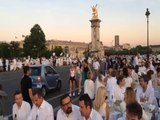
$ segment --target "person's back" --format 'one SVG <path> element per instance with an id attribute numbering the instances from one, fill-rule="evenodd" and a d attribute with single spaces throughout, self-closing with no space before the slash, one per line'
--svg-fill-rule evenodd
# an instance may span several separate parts
<path id="1" fill-rule="evenodd" d="M 94 89 L 94 84 L 93 80 L 89 79 L 87 79 L 86 81 L 85 79 L 84 88 L 84 93 L 87 93 L 92 100 L 94 97 L 94 93 L 95 87 Z"/>
<path id="2" fill-rule="evenodd" d="M 25 74 L 21 81 L 21 89 L 24 99 L 24 101 L 31 103 L 31 100 L 29 96 L 28 88 L 30 88 L 30 81 L 31 79 L 27 76 Z"/>
<path id="3" fill-rule="evenodd" d="M 32 103 L 32 99 L 31 101 L 32 93 L 32 81 L 30 77 L 29 76 L 29 68 L 30 67 L 26 66 L 24 68 L 24 75 L 21 81 L 21 89 L 24 101 L 29 102 L 31 105 Z"/>

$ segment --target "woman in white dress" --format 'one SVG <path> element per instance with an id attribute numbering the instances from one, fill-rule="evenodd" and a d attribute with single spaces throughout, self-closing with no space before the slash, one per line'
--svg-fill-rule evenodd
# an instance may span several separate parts
<path id="1" fill-rule="evenodd" d="M 93 103 L 94 109 L 98 111 L 102 117 L 103 119 L 104 120 L 109 120 L 109 107 L 107 102 L 106 101 L 106 91 L 105 87 L 99 87 L 96 94 L 95 99 Z"/>

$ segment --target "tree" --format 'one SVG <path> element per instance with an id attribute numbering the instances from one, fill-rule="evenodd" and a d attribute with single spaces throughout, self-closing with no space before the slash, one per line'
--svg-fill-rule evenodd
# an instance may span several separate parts
<path id="1" fill-rule="evenodd" d="M 59 57 L 62 52 L 63 54 L 63 50 L 61 46 L 55 46 L 55 49 L 54 47 L 53 51 L 56 55 L 57 56 Z"/>
<path id="2" fill-rule="evenodd" d="M 41 57 L 41 56 L 42 51 L 45 51 L 46 50 L 45 43 L 46 42 L 45 35 L 43 31 L 39 25 L 37 24 L 36 24 L 31 28 L 30 33 L 31 31 L 30 35 L 25 37 L 24 44 L 23 46 L 25 55 L 29 55 L 33 57 Z"/>
<path id="3" fill-rule="evenodd" d="M 19 57 L 20 55 L 21 50 L 20 52 L 20 50 L 19 43 L 15 41 L 11 41 L 9 45 L 11 46 L 9 46 L 11 57 Z"/>
<path id="4" fill-rule="evenodd" d="M 1 57 L 4 58 L 9 58 L 10 56 L 10 51 L 9 46 L 11 46 L 7 43 L 0 43 L 0 59 Z"/>

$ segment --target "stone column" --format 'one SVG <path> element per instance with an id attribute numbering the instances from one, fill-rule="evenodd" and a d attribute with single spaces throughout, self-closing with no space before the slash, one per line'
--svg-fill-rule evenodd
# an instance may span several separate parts
<path id="1" fill-rule="evenodd" d="M 97 18 L 98 19 L 92 19 L 90 20 L 91 24 L 91 48 L 90 53 L 91 51 L 92 55 L 96 57 L 98 52 L 98 43 L 100 40 L 100 24 L 101 20 Z"/>

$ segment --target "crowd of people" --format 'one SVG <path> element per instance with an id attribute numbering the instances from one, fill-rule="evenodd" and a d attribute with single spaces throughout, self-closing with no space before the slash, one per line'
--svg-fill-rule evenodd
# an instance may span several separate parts
<path id="1" fill-rule="evenodd" d="M 44 64 L 54 66 L 60 66 L 69 65 L 75 61 L 76 60 L 75 58 L 67 57 L 57 57 L 53 56 L 55 57 L 52 56 L 51 58 L 47 58 L 43 57 L 34 59 L 29 56 L 26 58 L 14 58 L 12 59 L 0 58 L 0 72 L 11 71 L 13 71 L 18 70 L 23 68 L 23 66 L 29 65 L 33 65 Z M 84 59 L 83 57 L 82 59 Z"/>
<path id="2" fill-rule="evenodd" d="M 61 108 L 60 108 L 55 116 L 53 108 L 51 104 L 44 100 L 44 96 L 41 89 L 32 89 L 32 84 L 31 80 L 29 76 L 30 72 L 28 66 L 23 67 L 24 75 L 21 81 L 21 91 L 16 91 L 14 95 L 15 100 L 15 104 L 13 106 L 12 114 L 14 120 L 54 120 L 56 115 L 56 120 L 160 120 L 159 110 L 160 102 L 160 60 L 154 56 L 148 57 L 138 54 L 134 56 L 109 56 L 102 60 L 97 58 L 79 59 L 75 59 L 70 61 L 69 88 L 69 94 L 65 94 L 61 96 L 60 103 Z M 72 96 L 75 96 L 75 89 L 78 85 L 79 105 L 72 104 Z M 0 117 L 3 110 L 0 109 Z M 82 90 L 82 86 L 84 86 L 84 90 Z"/>

